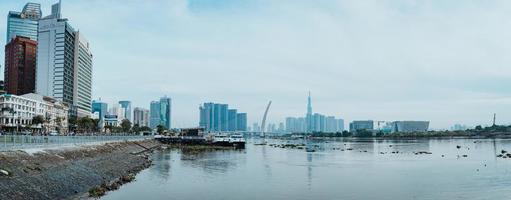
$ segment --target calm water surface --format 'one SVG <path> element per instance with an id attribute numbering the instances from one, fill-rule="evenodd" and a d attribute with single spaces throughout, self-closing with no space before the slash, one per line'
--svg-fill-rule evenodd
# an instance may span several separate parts
<path id="1" fill-rule="evenodd" d="M 503 139 L 487 139 L 483 140 L 463 139 L 419 140 L 374 140 L 341 140 L 324 142 L 314 141 L 321 149 L 313 153 L 308 153 L 304 150 L 279 148 L 253 145 L 254 141 L 250 141 L 245 150 L 228 150 L 199 153 L 190 153 L 177 150 L 166 150 L 155 153 L 153 157 L 154 165 L 138 174 L 135 182 L 123 186 L 117 191 L 108 193 L 104 200 L 115 199 L 132 200 L 139 199 L 256 199 L 377 199 L 390 200 L 401 199 L 405 200 L 414 199 L 427 200 L 450 199 L 471 199 L 506 200 L 511 199 L 511 159 L 496 158 L 502 149 L 511 151 L 511 140 Z M 303 143 L 303 141 L 290 141 L 270 140 L 268 144 L 277 143 Z M 427 151 L 433 154 L 414 155 L 420 151 Z M 342 151 L 337 149 L 353 148 L 353 151 Z M 399 154 L 392 154 L 391 151 L 399 151 Z"/>

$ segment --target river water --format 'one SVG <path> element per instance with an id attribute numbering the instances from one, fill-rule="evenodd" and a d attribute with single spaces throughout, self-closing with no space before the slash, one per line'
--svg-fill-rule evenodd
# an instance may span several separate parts
<path id="1" fill-rule="evenodd" d="M 107 200 L 114 199 L 132 200 L 145 199 L 195 199 L 199 200 L 210 199 L 348 199 L 408 200 L 471 199 L 506 200 L 511 199 L 511 158 L 501 158 L 495 157 L 503 150 L 511 150 L 511 139 L 462 139 L 378 140 L 369 139 L 365 140 L 346 139 L 331 141 L 313 141 L 318 147 L 316 152 L 308 153 L 301 149 L 292 149 L 253 145 L 255 141 L 249 140 L 245 150 L 224 150 L 199 153 L 191 153 L 178 150 L 167 150 L 156 152 L 153 156 L 154 165 L 138 174 L 135 181 L 123 186 L 118 190 L 107 194 L 103 199 Z M 295 140 L 289 141 L 269 140 L 268 144 L 281 143 L 303 143 L 304 141 Z M 421 151 L 431 152 L 431 154 L 414 154 Z"/>

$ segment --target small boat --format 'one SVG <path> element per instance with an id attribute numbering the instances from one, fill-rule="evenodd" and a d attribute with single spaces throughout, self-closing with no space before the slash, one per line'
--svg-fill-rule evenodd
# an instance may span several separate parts
<path id="1" fill-rule="evenodd" d="M 219 135 L 215 135 L 213 138 L 212 144 L 214 145 L 223 146 L 231 146 L 232 144 L 230 143 L 230 139 L 227 135 L 223 134 L 217 134 Z"/>
<path id="2" fill-rule="evenodd" d="M 229 143 L 233 146 L 237 148 L 245 148 L 245 140 L 243 136 L 239 134 L 234 134 L 236 135 L 231 135 L 229 138 Z"/>

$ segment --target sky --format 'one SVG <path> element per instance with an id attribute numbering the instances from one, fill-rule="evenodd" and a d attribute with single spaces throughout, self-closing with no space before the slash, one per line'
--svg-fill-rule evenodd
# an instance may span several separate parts
<path id="1" fill-rule="evenodd" d="M 149 102 L 166 95 L 173 99 L 173 127 L 189 127 L 198 125 L 199 105 L 205 102 L 227 103 L 241 112 L 247 112 L 250 124 L 261 121 L 267 102 L 273 101 L 267 120 L 274 123 L 284 122 L 286 116 L 305 116 L 308 90 L 312 95 L 313 112 L 344 118 L 347 125 L 352 120 L 372 119 L 379 121 L 408 120 L 429 120 L 431 129 L 447 129 L 454 124 L 477 125 L 489 125 L 495 112 L 498 124 L 511 124 L 511 1 L 485 0 L 432 0 L 428 1 L 410 0 L 159 0 L 63 0 L 62 16 L 69 19 L 72 26 L 82 32 L 89 41 L 94 55 L 93 84 L 93 97 L 109 103 L 130 99 L 134 106 L 149 108 Z M 0 16 L 6 16 L 9 10 L 21 10 L 26 0 L 0 0 Z M 42 4 L 43 15 L 48 15 L 52 4 L 58 0 L 31 0 Z M 6 22 L 0 19 L 0 31 L 5 41 Z M 4 54 L 0 51 L 0 62 L 3 66 Z"/>

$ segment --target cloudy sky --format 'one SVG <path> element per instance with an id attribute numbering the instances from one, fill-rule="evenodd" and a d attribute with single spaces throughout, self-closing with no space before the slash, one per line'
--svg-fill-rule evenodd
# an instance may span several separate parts
<path id="1" fill-rule="evenodd" d="M 303 116 L 306 111 L 306 95 L 310 89 L 313 99 L 313 111 L 342 118 L 348 121 L 357 119 L 392 120 L 430 120 L 432 129 L 448 128 L 455 123 L 471 125 L 490 124 L 493 113 L 497 113 L 497 122 L 503 124 L 511 124 L 511 5 L 511 1 L 432 0 L 428 1 L 398 0 L 350 1 L 322 0 L 138 0 L 63 0 L 63 16 L 69 18 L 73 27 L 83 32 L 91 43 L 94 56 L 94 97 L 110 103 L 120 100 L 131 100 L 134 105 L 148 108 L 150 101 L 165 95 L 173 98 L 173 123 L 177 128 L 198 125 L 198 105 L 205 101 L 222 102 L 248 113 L 250 123 L 260 122 L 267 102 L 273 100 L 269 116 L 271 122 L 282 122 L 286 116 Z M 9 10 L 22 10 L 25 0 L 1 0 L 0 16 L 6 16 Z M 58 0 L 31 0 L 42 4 L 44 15 L 49 14 L 50 5 Z M 5 39 L 6 20 L 0 20 L 0 31 Z M 3 65 L 3 50 L 0 59 Z"/>

